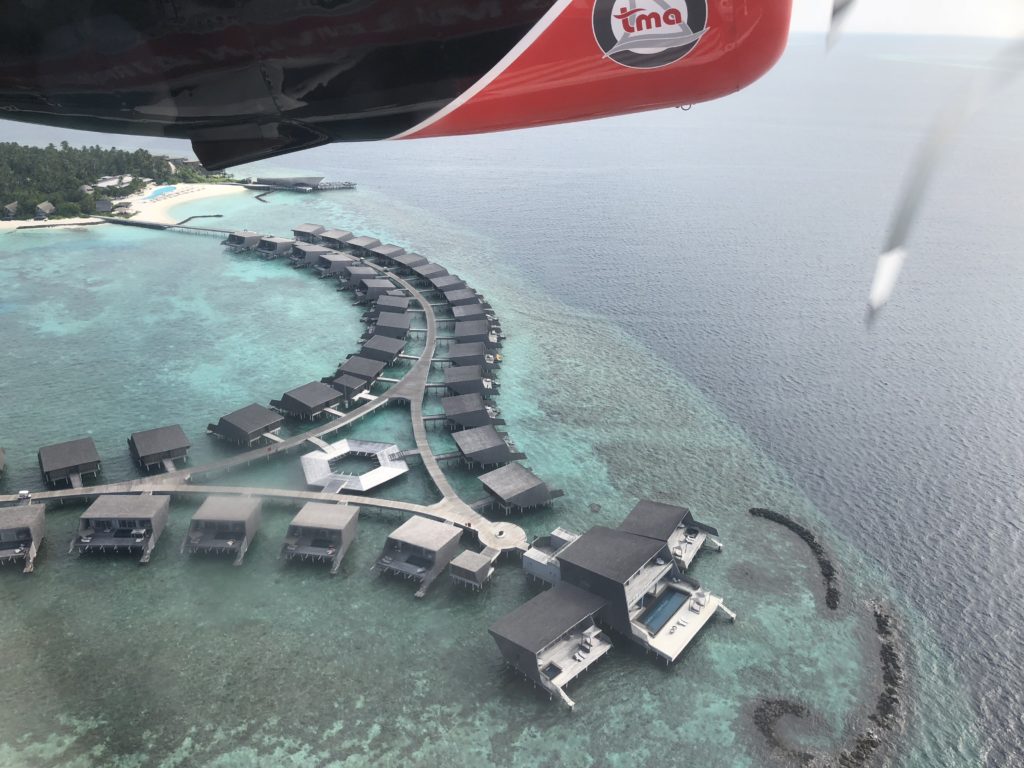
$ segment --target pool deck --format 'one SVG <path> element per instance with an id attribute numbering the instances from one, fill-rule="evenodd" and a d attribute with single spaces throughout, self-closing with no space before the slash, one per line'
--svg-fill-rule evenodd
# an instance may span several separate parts
<path id="1" fill-rule="evenodd" d="M 701 598 L 695 595 L 690 597 L 678 608 L 657 633 L 651 634 L 649 629 L 639 621 L 632 621 L 633 630 L 643 645 L 653 651 L 667 662 L 675 662 L 685 649 L 690 644 L 723 604 L 722 598 L 704 592 Z"/>

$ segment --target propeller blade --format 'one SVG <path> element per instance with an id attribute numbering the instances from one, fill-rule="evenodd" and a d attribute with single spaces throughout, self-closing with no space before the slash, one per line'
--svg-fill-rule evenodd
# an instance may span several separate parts
<path id="1" fill-rule="evenodd" d="M 971 115 L 999 88 L 1008 84 L 1024 69 L 1024 38 L 1016 41 L 999 53 L 985 70 L 969 79 L 962 90 L 960 99 L 940 112 L 911 167 L 904 190 L 894 214 L 883 253 L 878 260 L 869 294 L 867 322 L 871 323 L 890 298 L 908 252 L 906 243 L 921 203 L 927 191 L 931 176 L 946 147 Z"/>
<path id="2" fill-rule="evenodd" d="M 826 40 L 826 49 L 831 50 L 840 36 L 841 30 L 855 2 L 855 0 L 833 0 L 830 24 Z"/>

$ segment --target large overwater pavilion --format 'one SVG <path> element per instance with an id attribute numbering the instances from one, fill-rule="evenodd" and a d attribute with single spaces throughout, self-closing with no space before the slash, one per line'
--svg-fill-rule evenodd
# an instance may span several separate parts
<path id="1" fill-rule="evenodd" d="M 0 564 L 19 562 L 24 564 L 23 573 L 32 573 L 39 546 L 45 537 L 45 506 L 40 504 L 23 504 L 12 507 L 0 508 Z"/>
<path id="2" fill-rule="evenodd" d="M 346 504 L 332 504 L 316 502 L 307 502 L 290 522 L 286 538 L 279 556 L 288 560 L 295 559 L 329 563 L 332 576 L 337 573 L 344 557 L 357 535 L 358 525 L 358 509 Z"/>
<path id="3" fill-rule="evenodd" d="M 720 551 L 722 547 L 717 529 L 695 520 L 688 508 L 647 500 L 641 500 L 618 527 L 621 530 L 665 542 L 674 558 L 681 568 L 688 569 L 696 555 L 703 548 L 709 548 Z"/>
<path id="4" fill-rule="evenodd" d="M 261 500 L 257 498 L 233 496 L 211 496 L 206 499 L 193 516 L 181 546 L 181 552 L 234 556 L 233 565 L 240 566 L 261 524 Z"/>
<path id="5" fill-rule="evenodd" d="M 78 530 L 69 547 L 69 553 L 76 550 L 80 553 L 99 552 L 126 552 L 140 555 L 140 563 L 147 563 L 167 523 L 170 500 L 168 496 L 107 494 L 99 496 L 80 517 Z"/>
<path id="6" fill-rule="evenodd" d="M 598 596 L 569 584 L 560 584 L 538 595 L 496 621 L 488 630 L 507 663 L 553 697 L 557 697 L 571 708 L 575 703 L 564 691 L 564 687 L 611 650 L 611 642 L 595 623 L 595 615 L 604 608 L 606 601 Z"/>

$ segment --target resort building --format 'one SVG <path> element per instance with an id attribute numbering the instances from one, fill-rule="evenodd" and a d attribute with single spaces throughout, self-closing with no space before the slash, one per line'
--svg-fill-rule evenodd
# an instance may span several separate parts
<path id="1" fill-rule="evenodd" d="M 506 514 L 549 505 L 555 499 L 564 495 L 563 491 L 552 488 L 527 468 L 517 463 L 510 463 L 482 475 L 478 478 L 494 500 L 494 505 Z"/>
<path id="2" fill-rule="evenodd" d="M 320 449 L 303 455 L 300 461 L 307 485 L 320 489 L 325 493 L 334 494 L 339 493 L 368 492 L 405 474 L 409 469 L 401 448 L 395 444 L 352 439 L 343 439 L 331 444 L 319 441 Z M 372 464 L 365 472 L 344 471 L 344 466 L 337 466 L 347 457 L 357 457 L 371 460 Z"/>
<path id="3" fill-rule="evenodd" d="M 327 229 L 319 234 L 318 241 L 323 245 L 334 250 L 342 250 L 345 244 L 355 237 L 352 232 L 346 230 L 336 229 Z"/>
<path id="4" fill-rule="evenodd" d="M 427 263 L 413 267 L 411 271 L 414 280 L 420 283 L 427 284 L 431 279 L 447 275 L 448 271 L 443 267 L 437 264 L 428 261 Z"/>
<path id="5" fill-rule="evenodd" d="M 415 267 L 428 263 L 428 259 L 417 253 L 406 253 L 392 257 L 391 262 L 394 269 L 402 274 L 407 273 Z"/>
<path id="6" fill-rule="evenodd" d="M 279 400 L 272 400 L 270 405 L 288 416 L 302 420 L 315 420 L 328 415 L 340 416 L 341 414 L 333 409 L 340 404 L 343 398 L 342 394 L 331 386 L 320 381 L 314 381 L 284 393 Z"/>
<path id="7" fill-rule="evenodd" d="M 580 536 L 558 526 L 550 535 L 537 537 L 522 557 L 522 567 L 528 577 L 550 585 L 554 585 L 560 583 L 561 576 L 558 555 Z"/>
<path id="8" fill-rule="evenodd" d="M 144 470 L 163 469 L 169 472 L 175 470 L 175 461 L 186 461 L 191 444 L 180 425 L 172 425 L 133 433 L 128 439 L 129 451 L 134 461 Z"/>
<path id="9" fill-rule="evenodd" d="M 17 201 L 13 201 L 4 205 L 0 213 L 0 217 L 4 220 L 13 220 L 17 215 L 19 207 L 19 203 Z"/>
<path id="10" fill-rule="evenodd" d="M 256 248 L 260 242 L 263 236 L 258 233 L 250 231 L 238 231 L 230 233 L 227 238 L 221 242 L 221 245 L 233 252 L 241 252 L 250 251 Z M 95 205 L 99 213 L 99 201 Z"/>
<path id="11" fill-rule="evenodd" d="M 444 299 L 451 307 L 480 302 L 482 297 L 474 290 L 467 288 L 463 288 L 443 292 Z"/>
<path id="12" fill-rule="evenodd" d="M 621 530 L 665 543 L 680 568 L 688 569 L 696 555 L 703 548 L 711 548 L 721 552 L 722 547 L 717 529 L 694 520 L 689 509 L 682 507 L 646 500 L 641 500 L 618 527 Z"/>
<path id="13" fill-rule="evenodd" d="M 457 585 L 469 587 L 478 590 L 482 589 L 492 577 L 495 571 L 492 560 L 487 554 L 464 550 L 451 561 L 449 568 L 449 576 Z"/>
<path id="14" fill-rule="evenodd" d="M 489 630 L 506 662 L 525 677 L 545 690 L 552 698 L 557 697 L 571 708 L 575 704 L 562 689 L 611 649 L 612 644 L 596 625 L 594 618 L 605 606 L 605 601 L 598 596 L 569 584 L 560 584 L 538 595 L 494 623 Z"/>
<path id="15" fill-rule="evenodd" d="M 375 269 L 364 262 L 357 259 L 357 260 L 343 268 L 338 279 L 342 286 L 339 290 L 355 289 L 361 280 L 376 278 L 380 273 Z"/>
<path id="16" fill-rule="evenodd" d="M 304 242 L 295 242 L 288 257 L 291 262 L 293 267 L 299 269 L 316 266 L 319 262 L 320 257 L 335 253 L 325 246 Z"/>
<path id="17" fill-rule="evenodd" d="M 208 424 L 208 432 L 239 445 L 251 447 L 265 440 L 272 440 L 284 423 L 283 417 L 278 413 L 256 403 L 252 403 L 227 415 L 221 417 L 218 424 Z"/>
<path id="18" fill-rule="evenodd" d="M 411 299 L 407 296 L 403 295 L 400 296 L 388 294 L 377 298 L 371 311 L 378 315 L 383 312 L 398 313 L 404 313 L 408 310 Z"/>
<path id="19" fill-rule="evenodd" d="M 53 488 L 64 483 L 69 487 L 82 487 L 83 478 L 98 476 L 101 466 L 101 461 L 92 437 L 84 437 L 65 442 L 40 448 L 38 452 L 38 460 L 45 482 Z"/>
<path id="20" fill-rule="evenodd" d="M 34 569 L 34 564 L 38 549 L 45 536 L 45 506 L 40 504 L 29 504 L 0 509 L 0 564 L 20 562 L 24 564 L 23 573 L 31 573 Z"/>
<path id="21" fill-rule="evenodd" d="M 387 293 L 395 288 L 395 284 L 386 278 L 374 277 L 361 279 L 355 286 L 355 293 L 357 301 L 361 303 L 367 303 L 375 301 L 378 297 L 384 297 Z"/>
<path id="22" fill-rule="evenodd" d="M 502 425 L 506 422 L 499 418 L 499 413 L 496 407 L 487 404 L 480 393 L 471 393 L 460 395 L 455 395 L 442 398 L 441 403 L 446 421 L 454 429 L 460 429 L 477 427 L 489 425 Z"/>
<path id="23" fill-rule="evenodd" d="M 481 342 L 472 342 L 474 343 L 450 344 L 444 359 L 456 366 L 479 366 L 484 372 L 489 372 L 501 362 L 501 356 L 491 351 Z"/>
<path id="24" fill-rule="evenodd" d="M 358 529 L 358 510 L 350 505 L 307 502 L 291 521 L 280 555 L 288 560 L 295 559 L 329 563 L 332 576 L 337 573 L 344 557 L 357 535 Z"/>
<path id="25" fill-rule="evenodd" d="M 428 282 L 432 289 L 437 292 L 441 293 L 463 289 L 466 287 L 466 282 L 456 275 L 449 274 L 430 278 Z"/>
<path id="26" fill-rule="evenodd" d="M 420 583 L 416 596 L 422 597 L 429 586 L 452 560 L 457 553 L 462 530 L 449 523 L 436 521 L 415 515 L 404 523 L 389 536 L 383 550 L 374 567 L 378 572 L 399 575 Z"/>
<path id="27" fill-rule="evenodd" d="M 411 312 L 405 312 L 401 313 L 393 312 L 382 312 L 374 322 L 371 328 L 371 333 L 399 339 L 406 339 L 411 328 Z"/>
<path id="28" fill-rule="evenodd" d="M 336 375 L 338 376 L 349 375 L 370 382 L 376 380 L 382 373 L 387 365 L 383 361 L 366 357 L 359 355 L 353 355 L 346 360 L 339 368 Z"/>
<path id="29" fill-rule="evenodd" d="M 499 432 L 492 426 L 488 425 L 454 432 L 452 436 L 464 459 L 468 462 L 486 467 L 500 465 L 513 461 L 526 458 L 525 454 L 518 452 L 507 434 Z"/>
<path id="30" fill-rule="evenodd" d="M 344 253 L 336 253 L 332 251 L 319 255 L 313 269 L 316 274 L 321 278 L 332 277 L 340 277 L 349 268 L 358 263 L 354 256 Z"/>
<path id="31" fill-rule="evenodd" d="M 181 547 L 181 552 L 234 556 L 233 565 L 240 566 L 261 524 L 261 500 L 249 497 L 213 496 L 206 499 L 193 516 Z"/>
<path id="32" fill-rule="evenodd" d="M 167 523 L 170 500 L 168 496 L 138 495 L 102 495 L 97 498 L 80 517 L 78 530 L 69 548 L 69 553 L 77 549 L 80 554 L 91 552 L 125 552 L 140 555 L 140 563 L 148 563 L 155 547 Z"/>
<path id="33" fill-rule="evenodd" d="M 362 357 L 383 362 L 387 367 L 396 363 L 405 346 L 404 340 L 381 335 L 374 335 L 365 341 L 359 354 Z"/>
<path id="34" fill-rule="evenodd" d="M 456 322 L 485 320 L 489 321 L 493 319 L 493 314 L 489 313 L 479 301 L 476 302 L 453 306 L 451 309 L 452 315 Z"/>
<path id="35" fill-rule="evenodd" d="M 371 382 L 367 380 L 348 374 L 343 374 L 327 381 L 331 387 L 340 392 L 344 400 L 345 407 L 348 407 L 355 398 L 369 389 Z"/>
<path id="36" fill-rule="evenodd" d="M 371 258 L 374 254 L 372 249 L 382 244 L 378 239 L 367 236 L 356 237 L 348 241 L 344 246 L 352 253 L 360 258 Z"/>
<path id="37" fill-rule="evenodd" d="M 490 349 L 500 346 L 500 338 L 498 332 L 492 328 L 490 323 L 484 320 L 468 321 L 456 322 L 454 327 L 453 336 L 456 343 L 467 343 L 480 342 Z"/>
<path id="38" fill-rule="evenodd" d="M 370 253 L 384 266 L 393 266 L 395 258 L 404 254 L 406 249 L 393 244 L 380 244 L 369 249 Z"/>
<path id="39" fill-rule="evenodd" d="M 295 241 L 306 243 L 315 243 L 317 236 L 327 230 L 323 225 L 305 223 L 293 228 L 293 237 Z"/>
<path id="40" fill-rule="evenodd" d="M 280 257 L 284 257 L 289 255 L 294 244 L 294 240 L 272 236 L 264 236 L 260 240 L 255 251 L 265 259 L 275 259 Z"/>
<path id="41" fill-rule="evenodd" d="M 482 367 L 477 365 L 470 365 L 464 366 L 460 365 L 446 368 L 443 374 L 444 387 L 453 394 L 459 395 L 476 393 L 488 398 L 497 394 L 497 383 L 492 379 L 485 376 Z"/>
<path id="42" fill-rule="evenodd" d="M 56 212 L 56 208 L 49 200 L 36 205 L 34 218 L 37 220 L 45 220 Z"/>
<path id="43" fill-rule="evenodd" d="M 97 214 L 108 214 L 113 212 L 113 202 L 107 198 L 94 199 L 94 209 Z"/>
<path id="44" fill-rule="evenodd" d="M 723 606 L 722 599 L 706 592 L 695 582 L 682 575 L 665 542 L 616 529 L 596 525 L 558 553 L 561 582 L 572 584 L 598 596 L 606 602 L 598 615 L 599 622 L 669 662 L 676 660 L 688 644 L 721 607 L 734 619 L 734 614 Z"/>

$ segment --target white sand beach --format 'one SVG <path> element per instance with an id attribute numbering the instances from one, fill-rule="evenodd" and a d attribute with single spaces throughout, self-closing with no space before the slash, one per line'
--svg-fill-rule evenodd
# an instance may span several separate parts
<path id="1" fill-rule="evenodd" d="M 161 223 L 176 223 L 180 218 L 173 215 L 173 208 L 182 203 L 248 192 L 244 187 L 231 184 L 219 184 L 197 183 L 195 184 L 175 184 L 175 191 L 149 199 L 145 197 L 158 185 L 151 185 L 137 195 L 123 199 L 132 203 L 133 218 Z M 0 221 L 0 233 L 28 229 L 95 225 L 105 223 L 103 219 L 92 217 L 53 219 L 44 221 L 24 220 Z"/>

